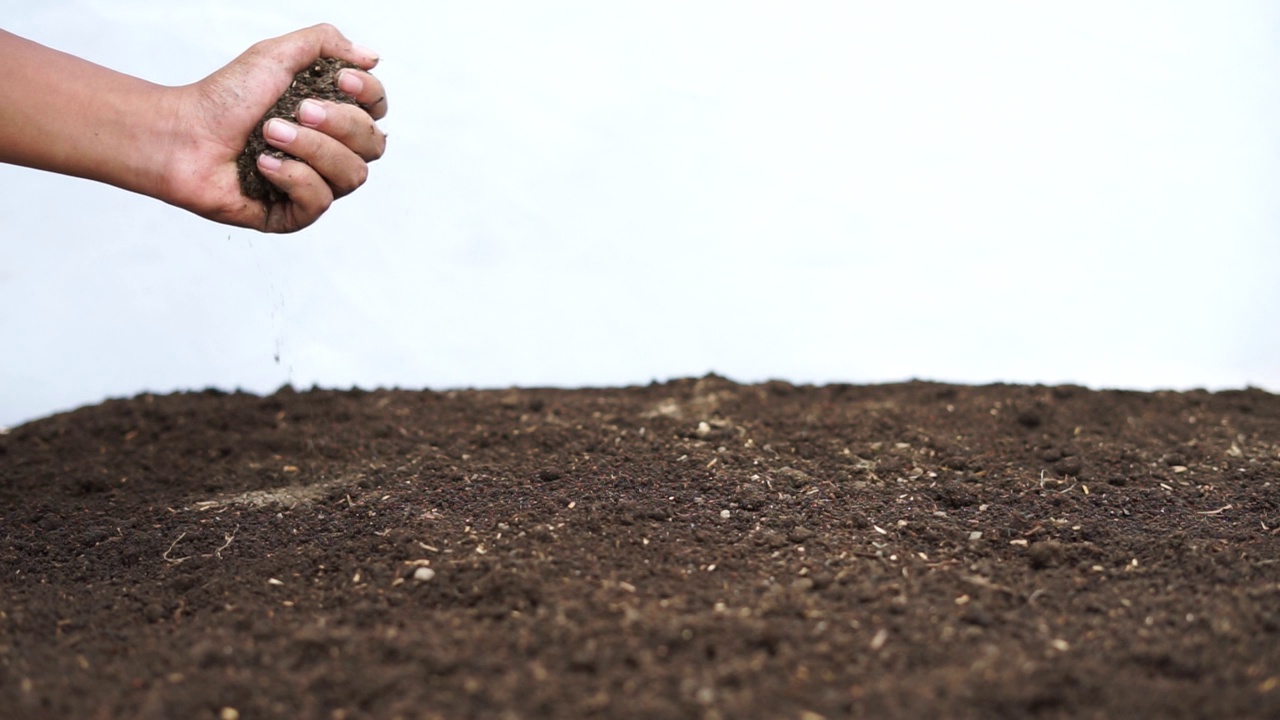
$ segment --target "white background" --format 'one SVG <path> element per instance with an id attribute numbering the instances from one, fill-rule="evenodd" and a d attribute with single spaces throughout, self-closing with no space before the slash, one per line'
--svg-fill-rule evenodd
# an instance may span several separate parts
<path id="1" fill-rule="evenodd" d="M 628 384 L 715 371 L 738 380 L 879 382 L 914 377 L 950 381 L 1069 382 L 1130 388 L 1280 386 L 1280 4 L 1272 2 L 831 2 L 479 0 L 411 3 L 64 0 L 0 0 L 0 23 L 9 31 L 165 85 L 195 82 L 259 39 L 325 20 L 380 52 L 391 104 L 389 149 L 366 185 L 306 232 L 277 238 L 223 227 L 116 189 L 20 168 L 0 168 L 0 426 L 120 395 L 210 386 L 269 391 L 280 385 L 429 387 Z"/>

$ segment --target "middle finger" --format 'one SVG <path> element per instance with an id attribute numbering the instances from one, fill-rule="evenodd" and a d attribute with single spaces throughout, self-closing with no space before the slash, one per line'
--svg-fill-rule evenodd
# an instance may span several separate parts
<path id="1" fill-rule="evenodd" d="M 295 114 L 300 125 L 317 130 L 337 140 L 366 161 L 378 160 L 385 152 L 386 136 L 367 113 L 356 106 L 312 99 L 307 99 L 300 104 Z"/>

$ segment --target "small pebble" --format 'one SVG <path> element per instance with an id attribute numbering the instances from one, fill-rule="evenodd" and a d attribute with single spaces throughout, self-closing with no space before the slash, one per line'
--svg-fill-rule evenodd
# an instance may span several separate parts
<path id="1" fill-rule="evenodd" d="M 720 510 L 720 517 L 723 519 L 729 519 L 731 516 L 731 511 L 727 509 Z"/>
<path id="2" fill-rule="evenodd" d="M 434 578 L 436 573 L 432 568 L 426 567 L 418 567 L 413 574 L 413 580 L 421 582 L 429 581 Z"/>

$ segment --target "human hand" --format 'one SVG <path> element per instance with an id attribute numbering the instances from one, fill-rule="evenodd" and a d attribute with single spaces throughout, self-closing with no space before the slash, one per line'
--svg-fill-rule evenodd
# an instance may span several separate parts
<path id="1" fill-rule="evenodd" d="M 214 221 L 278 233 L 292 232 L 310 225 L 337 199 L 355 190 L 367 179 L 368 163 L 379 158 L 385 150 L 386 135 L 373 122 L 386 115 L 387 103 L 382 83 L 367 72 L 345 69 L 338 77 L 338 88 L 354 97 L 357 106 L 311 99 L 300 105 L 295 122 L 277 118 L 269 121 L 263 131 L 266 142 L 300 160 L 260 156 L 257 164 L 264 177 L 287 194 L 288 200 L 268 205 L 242 196 L 238 180 L 236 161 L 255 126 L 289 86 L 295 74 L 321 57 L 341 58 L 369 71 L 379 60 L 373 52 L 351 43 L 333 26 L 322 24 L 258 43 L 223 68 L 196 84 L 177 89 L 171 112 L 173 127 L 160 198 Z"/>

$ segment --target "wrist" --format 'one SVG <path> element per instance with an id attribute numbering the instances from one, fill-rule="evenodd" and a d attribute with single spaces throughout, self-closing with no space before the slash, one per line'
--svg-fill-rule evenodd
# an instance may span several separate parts
<path id="1" fill-rule="evenodd" d="M 102 117 L 101 137 L 107 147 L 93 157 L 99 164 L 93 171 L 92 178 L 124 189 L 168 202 L 174 167 L 174 159 L 181 142 L 179 112 L 182 88 L 166 87 L 131 78 L 135 81 L 129 91 L 113 94 L 103 100 L 109 106 L 103 109 L 110 115 Z"/>
<path id="2" fill-rule="evenodd" d="M 198 194 L 198 188 L 204 179 L 194 176 L 200 165 L 195 161 L 199 150 L 193 144 L 195 135 L 191 127 L 200 121 L 191 86 L 167 87 L 157 86 L 147 118 L 145 136 L 134 139 L 142 144 L 134 154 L 136 186 L 129 189 L 184 209 L 192 210 Z"/>

